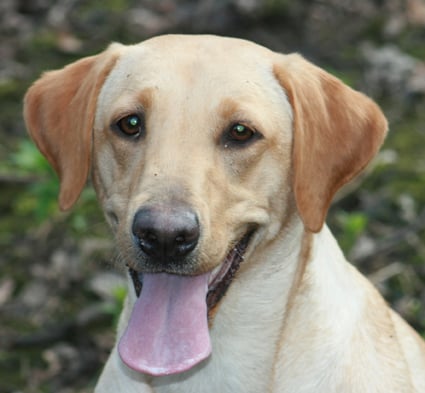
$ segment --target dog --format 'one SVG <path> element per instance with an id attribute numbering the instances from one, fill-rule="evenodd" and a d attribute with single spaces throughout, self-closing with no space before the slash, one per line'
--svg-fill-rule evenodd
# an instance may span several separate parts
<path id="1" fill-rule="evenodd" d="M 100 54 L 79 60 L 60 70 L 47 72 L 29 88 L 24 101 L 24 116 L 30 135 L 60 178 L 59 205 L 65 211 L 75 203 L 89 176 L 116 241 L 129 284 L 128 295 L 120 318 L 116 343 L 95 388 L 95 392 L 276 393 L 425 393 L 425 345 L 419 335 L 389 307 L 372 285 L 346 260 L 324 221 L 334 194 L 364 168 L 381 147 L 387 131 L 387 121 L 376 103 L 297 54 L 282 55 L 246 40 L 204 35 L 165 35 L 129 47 L 116 43 Z"/>

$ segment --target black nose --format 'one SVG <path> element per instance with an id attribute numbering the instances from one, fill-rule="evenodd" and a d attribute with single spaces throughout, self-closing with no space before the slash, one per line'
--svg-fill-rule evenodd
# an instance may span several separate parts
<path id="1" fill-rule="evenodd" d="M 200 228 L 198 219 L 196 214 L 186 206 L 164 206 L 149 207 L 143 208 L 136 213 L 133 220 L 132 229 L 133 234 L 141 250 L 148 256 L 163 262 L 170 259 L 182 258 L 190 253 L 196 246 L 198 242 L 200 234 Z"/>

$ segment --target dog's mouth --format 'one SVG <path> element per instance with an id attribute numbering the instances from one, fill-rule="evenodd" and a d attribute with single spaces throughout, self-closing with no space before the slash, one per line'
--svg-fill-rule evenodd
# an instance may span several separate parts
<path id="1" fill-rule="evenodd" d="M 241 263 L 244 259 L 244 255 L 254 232 L 255 231 L 249 231 L 228 253 L 223 263 L 219 267 L 217 272 L 212 272 L 210 281 L 208 287 L 208 291 L 206 301 L 208 309 L 208 314 L 216 306 L 226 293 L 236 274 L 239 269 Z"/>
<path id="2" fill-rule="evenodd" d="M 136 371 L 158 376 L 163 375 L 168 375 L 186 371 L 208 357 L 211 353 L 208 320 L 212 311 L 224 296 L 231 284 L 244 258 L 245 253 L 255 230 L 250 230 L 230 249 L 221 265 L 212 271 L 196 276 L 181 276 L 174 274 L 163 273 L 147 274 L 140 273 L 131 268 L 129 270 L 137 297 L 128 326 L 119 343 L 119 353 L 125 364 Z"/>
<path id="3" fill-rule="evenodd" d="M 241 263 L 244 259 L 244 255 L 254 231 L 250 231 L 234 246 L 233 246 L 227 254 L 224 262 L 210 273 L 210 279 L 208 285 L 208 291 L 206 301 L 208 308 L 208 313 L 215 307 L 224 296 L 239 268 Z M 130 267 L 129 269 L 129 273 L 132 280 L 136 295 L 138 298 L 140 296 L 143 286 L 143 273 L 140 273 Z"/>

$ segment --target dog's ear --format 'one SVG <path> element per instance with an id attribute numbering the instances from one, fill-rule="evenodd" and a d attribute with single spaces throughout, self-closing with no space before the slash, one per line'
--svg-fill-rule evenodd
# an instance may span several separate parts
<path id="1" fill-rule="evenodd" d="M 331 201 L 337 190 L 350 180 L 364 168 L 376 153 L 383 141 L 387 131 L 387 121 L 378 106 L 370 99 L 364 95 L 355 91 L 328 73 L 310 63 L 295 53 L 294 55 L 279 55 L 274 67 L 274 73 L 287 95 L 293 110 L 294 141 L 293 146 L 293 184 L 297 207 L 306 228 L 317 233 L 322 227 Z"/>
<path id="2" fill-rule="evenodd" d="M 91 137 L 96 108 L 97 99 L 100 89 L 118 57 L 119 45 L 114 44 L 106 51 L 98 55 L 82 59 L 71 64 L 60 70 L 47 72 L 28 89 L 24 101 L 24 116 L 27 128 L 32 138 L 42 153 L 53 167 L 60 179 L 59 207 L 63 210 L 67 210 L 76 202 L 87 180 L 90 167 Z"/>

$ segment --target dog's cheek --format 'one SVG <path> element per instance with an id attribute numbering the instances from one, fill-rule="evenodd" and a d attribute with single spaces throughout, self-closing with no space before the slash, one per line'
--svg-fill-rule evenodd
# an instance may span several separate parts
<path id="1" fill-rule="evenodd" d="M 108 199 L 108 188 L 110 191 L 111 185 L 113 182 L 113 175 L 111 172 L 110 167 L 111 163 L 107 163 L 108 152 L 97 148 L 94 151 L 92 162 L 92 182 L 99 200 L 99 201 L 103 207 Z"/>
<path id="2" fill-rule="evenodd" d="M 107 221 L 115 233 L 122 220 L 125 215 L 125 210 L 126 204 L 122 202 L 128 198 L 124 190 L 129 189 L 123 184 L 121 184 L 126 176 L 120 176 L 120 170 L 111 147 L 106 143 L 94 148 L 92 163 L 92 181 L 99 202 L 105 214 Z"/>
<path id="3" fill-rule="evenodd" d="M 295 205 L 292 184 L 292 166 L 290 156 L 290 144 L 286 147 L 280 148 L 271 148 L 264 154 L 255 174 L 251 177 L 249 187 L 258 199 L 257 204 L 263 206 L 268 218 L 267 223 L 264 227 L 264 232 L 265 240 L 270 240 L 277 236 L 279 232 L 287 223 L 290 218 L 297 214 L 296 203 Z"/>

